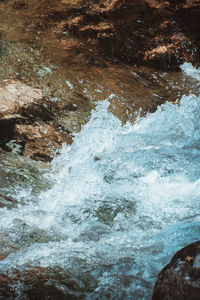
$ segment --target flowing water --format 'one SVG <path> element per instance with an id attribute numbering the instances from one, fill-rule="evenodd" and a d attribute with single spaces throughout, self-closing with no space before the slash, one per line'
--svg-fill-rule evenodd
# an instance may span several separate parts
<path id="1" fill-rule="evenodd" d="M 11 209 L 0 208 L 0 225 L 1 235 L 12 250 L 8 256 L 0 262 L 0 273 L 12 274 L 16 269 L 23 272 L 36 266 L 53 270 L 59 269 L 59 273 L 68 279 L 46 281 L 45 286 L 54 285 L 68 299 L 150 299 L 156 276 L 177 250 L 189 243 L 199 240 L 200 234 L 200 124 L 200 96 L 189 95 L 182 97 L 180 106 L 167 103 L 158 108 L 156 112 L 139 119 L 134 125 L 128 123 L 123 127 L 119 120 L 108 111 L 109 99 L 99 102 L 93 112 L 90 120 L 75 137 L 73 145 L 69 147 L 63 146 L 61 154 L 52 161 L 52 167 L 47 176 L 49 181 L 54 183 L 52 187 L 35 196 L 25 189 L 15 196 L 19 202 L 18 206 Z M 25 299 L 23 279 L 14 285 L 19 299 Z M 199 79 L 199 72 L 186 63 L 182 68 L 191 75 Z M 25 195 L 30 201 L 23 201 Z M 57 297 L 42 299 L 62 299 Z"/>

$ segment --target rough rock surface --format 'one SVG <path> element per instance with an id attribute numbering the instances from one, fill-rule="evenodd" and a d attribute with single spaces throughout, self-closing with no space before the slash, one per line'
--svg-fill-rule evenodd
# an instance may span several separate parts
<path id="1" fill-rule="evenodd" d="M 3 37 L 10 40 L 25 39 L 36 39 L 44 42 L 46 47 L 51 47 L 56 56 L 64 57 L 68 64 L 80 62 L 84 56 L 87 63 L 94 65 L 104 65 L 99 56 L 99 55 L 114 62 L 124 62 L 129 64 L 152 65 L 153 67 L 168 70 L 176 70 L 180 64 L 184 61 L 200 62 L 198 52 L 200 45 L 197 32 L 200 28 L 199 21 L 200 1 L 185 0 L 179 1 L 149 0 L 114 0 L 86 1 L 80 0 L 74 1 L 70 0 L 44 1 L 10 1 L 0 3 L 2 13 L 0 31 Z M 12 30 L 8 30 L 9 22 L 14 19 L 17 26 Z M 6 18 L 4 13 L 6 11 Z"/>
<path id="2" fill-rule="evenodd" d="M 1 284 L 0 289 L 0 296 L 2 296 L 2 299 L 7 299 L 9 300 L 18 298 L 22 299 L 17 288 L 18 286 L 22 287 L 23 298 L 32 300 L 39 299 L 57 299 L 61 300 L 72 299 L 85 299 L 87 292 L 93 290 L 95 286 L 94 280 L 87 272 L 87 276 L 80 271 L 81 275 L 77 283 L 71 276 L 70 271 L 64 271 L 60 267 L 54 268 L 35 267 L 29 270 L 22 270 L 24 271 L 15 270 L 9 275 L 0 275 L 0 280 Z"/>
<path id="3" fill-rule="evenodd" d="M 161 271 L 159 275 L 156 283 L 154 289 L 152 300 L 181 300 L 185 299 L 190 300 L 196 300 L 200 299 L 200 240 L 187 246 L 176 253 L 169 264 Z"/>
<path id="4" fill-rule="evenodd" d="M 152 65 L 156 68 L 168 70 L 171 69 L 176 70 L 182 61 L 189 60 L 195 62 L 199 61 L 198 49 L 200 45 L 197 33 L 199 30 L 199 17 L 200 1 L 185 0 L 181 1 L 143 0 L 115 0 L 85 1 L 81 0 L 73 1 L 69 0 L 55 1 L 7 1 L 7 10 L 10 16 L 14 17 L 20 28 L 22 21 L 19 16 L 24 17 L 24 22 L 27 27 L 27 31 L 21 30 L 21 34 L 27 37 L 33 31 L 36 35 L 39 31 L 40 38 L 45 40 L 45 45 L 53 47 L 55 52 L 57 52 L 56 47 L 61 48 L 66 52 L 64 55 L 69 64 L 70 60 L 76 62 L 84 55 L 89 63 L 99 65 L 103 63 L 97 58 L 99 54 L 115 62 L 123 62 L 133 64 L 139 64 Z M 13 32 L 9 32 L 8 35 L 13 38 Z M 18 36 L 20 30 L 16 28 Z M 5 21 L 5 16 L 1 19 Z"/>
<path id="5" fill-rule="evenodd" d="M 3 148 L 14 152 L 17 154 L 23 154 L 30 157 L 30 158 L 48 161 L 52 157 L 54 152 L 62 146 L 60 145 L 64 142 L 71 144 L 72 138 L 65 134 L 60 132 L 50 125 L 45 123 L 49 117 L 50 113 L 43 106 L 43 94 L 41 89 L 35 89 L 18 81 L 4 82 L 4 86 L 0 88 L 0 139 L 1 139 L 0 143 Z"/>
<path id="6" fill-rule="evenodd" d="M 41 100 L 43 95 L 41 90 L 32 88 L 20 82 L 10 81 L 12 82 L 7 83 L 7 85 L 5 81 L 5 86 L 0 88 L 0 101 L 1 105 L 0 110 L 0 115 L 3 115 L 4 117 L 14 114 L 22 108 L 26 108 L 32 104 L 33 103 L 37 103 L 39 99 L 40 100 Z"/>
<path id="7" fill-rule="evenodd" d="M 192 88 L 197 83 L 177 72 L 180 64 L 185 61 L 189 61 L 199 64 L 199 50 L 200 46 L 198 37 L 200 1 L 128 0 L 102 0 L 98 1 L 68 0 L 40 1 L 36 0 L 0 1 L 0 59 L 1 88 L 0 92 L 1 110 L 10 104 L 12 113 L 4 112 L 4 116 L 0 113 L 0 127 L 1 147 L 6 150 L 29 156 L 34 159 L 51 160 L 52 156 L 52 149 L 59 149 L 63 142 L 71 143 L 74 132 L 80 131 L 82 125 L 87 122 L 96 100 L 102 100 L 114 94 L 110 102 L 110 110 L 124 122 L 135 120 L 135 112 L 142 108 L 142 114 L 155 111 L 157 106 L 167 101 L 174 101 L 185 94 L 198 92 L 198 88 Z M 13 103 L 24 101 L 24 108 L 13 112 Z M 8 98 L 13 100 L 5 103 L 6 92 Z M 34 136 L 34 131 L 40 132 L 40 136 Z M 2 80 L 8 80 L 9 84 L 5 87 L 6 83 Z M 27 98 L 31 90 L 32 96 Z"/>

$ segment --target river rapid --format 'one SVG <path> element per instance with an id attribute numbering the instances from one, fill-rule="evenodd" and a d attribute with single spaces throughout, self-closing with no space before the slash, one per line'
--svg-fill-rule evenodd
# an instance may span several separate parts
<path id="1" fill-rule="evenodd" d="M 89 121 L 75 137 L 72 145 L 67 148 L 64 144 L 60 154 L 53 159 L 50 171 L 45 175 L 53 186 L 36 196 L 30 193 L 31 188 L 20 190 L 16 187 L 15 197 L 19 203 L 15 208 L 0 208 L 0 225 L 1 237 L 5 240 L 4 247 L 11 245 L 12 250 L 6 258 L 0 261 L 0 273 L 11 276 L 18 270 L 22 275 L 38 266 L 47 272 L 56 274 L 51 281 L 51 273 L 45 282 L 45 287 L 53 286 L 64 296 L 44 296 L 40 299 L 151 299 L 152 291 L 158 273 L 169 261 L 175 252 L 189 243 L 199 240 L 200 234 L 200 122 L 200 96 L 190 95 L 182 97 L 180 105 L 167 102 L 152 113 L 143 118 L 138 117 L 134 125 L 128 122 L 123 127 L 119 119 L 109 112 L 109 101 L 114 95 L 103 101 L 98 102 Z M 16 280 L 12 288 L 16 293 L 16 299 L 30 299 L 26 293 L 26 280 L 24 275 Z M 187 63 L 181 67 L 188 75 L 200 80 L 200 72 Z"/>

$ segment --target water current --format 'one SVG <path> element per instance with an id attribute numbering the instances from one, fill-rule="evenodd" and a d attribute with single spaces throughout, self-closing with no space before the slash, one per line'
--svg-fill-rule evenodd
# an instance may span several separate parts
<path id="1" fill-rule="evenodd" d="M 15 248 L 8 256 L 0 262 L 0 272 L 10 274 L 16 269 L 22 272 L 35 267 L 50 268 L 66 275 L 68 282 L 64 280 L 46 280 L 46 286 L 54 285 L 67 296 L 63 299 L 150 299 L 154 283 L 159 272 L 169 261 L 175 252 L 189 243 L 199 240 L 200 234 L 200 123 L 200 96 L 190 95 L 182 97 L 180 106 L 168 102 L 158 108 L 156 112 L 149 114 L 144 118 L 138 118 L 134 125 L 129 123 L 123 126 L 119 120 L 108 111 L 109 99 L 97 103 L 90 120 L 75 137 L 74 142 L 70 147 L 63 146 L 62 153 L 53 159 L 51 171 L 47 175 L 49 180 L 53 183 L 53 187 L 41 193 L 30 202 L 20 204 L 22 195 L 30 199 L 30 191 L 23 190 L 18 195 L 19 205 L 11 209 L 0 208 L 0 226 L 1 234 L 8 244 L 15 244 Z M 183 64 L 182 70 L 192 76 L 200 80 L 200 73 L 189 64 Z M 23 295 L 24 284 L 14 285 L 18 293 L 18 299 L 26 299 Z M 68 283 L 73 281 L 73 285 Z"/>

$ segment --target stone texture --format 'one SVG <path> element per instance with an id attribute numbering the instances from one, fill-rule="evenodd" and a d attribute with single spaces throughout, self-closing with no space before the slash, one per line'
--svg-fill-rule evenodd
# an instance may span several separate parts
<path id="1" fill-rule="evenodd" d="M 18 124 L 15 126 L 14 131 L 15 136 L 25 141 L 24 151 L 23 154 L 33 159 L 38 160 L 42 160 L 47 161 L 52 159 L 56 151 L 60 149 L 62 144 L 63 143 L 72 144 L 72 139 L 68 135 L 60 132 L 56 130 L 51 126 L 47 124 L 42 124 L 35 122 L 30 125 Z"/>
<path id="2" fill-rule="evenodd" d="M 7 150 L 23 155 L 27 155 L 34 159 L 51 160 L 52 156 L 52 149 L 59 149 L 62 142 L 72 143 L 73 132 L 79 132 L 82 125 L 88 121 L 91 111 L 95 106 L 95 101 L 105 99 L 112 94 L 111 104 L 109 109 L 125 123 L 128 119 L 134 123 L 135 112 L 141 109 L 143 115 L 147 112 L 154 112 L 158 106 L 167 101 L 174 101 L 191 92 L 198 93 L 197 82 L 178 72 L 179 65 L 186 60 L 199 64 L 199 57 L 198 52 L 200 47 L 198 35 L 200 1 L 122 0 L 111 0 L 91 1 L 75 0 L 33 1 L 27 0 L 19 1 L 9 0 L 0 2 L 0 70 L 2 82 L 0 86 L 0 146 Z M 43 134 L 46 127 L 51 134 Z M 34 132 L 40 132 L 40 137 L 34 136 Z"/>
<path id="3" fill-rule="evenodd" d="M 200 45 L 198 35 L 200 1 L 191 1 L 137 0 L 119 0 L 83 1 L 79 0 L 75 1 L 70 0 L 56 1 L 29 1 L 25 0 L 19 2 L 11 1 L 0 3 L 3 12 L 3 7 L 6 7 L 8 14 L 8 19 L 14 19 L 17 25 L 14 31 L 9 30 L 6 34 L 7 38 L 16 40 L 20 34 L 25 38 L 29 37 L 34 33 L 36 39 L 42 40 L 47 47 L 52 47 L 55 54 L 61 47 L 64 51 L 63 53 L 68 63 L 77 62 L 83 55 L 97 60 L 99 55 L 114 62 L 124 62 L 130 64 L 150 65 L 156 68 L 168 70 L 177 70 L 179 65 L 184 61 L 200 62 L 198 52 Z M 2 23 L 0 26 L 0 30 L 10 23 L 2 14 Z M 23 19 L 28 30 L 22 30 Z M 39 31 L 40 36 L 36 37 Z"/>
<path id="4" fill-rule="evenodd" d="M 79 270 L 79 276 L 78 280 L 72 276 L 70 270 L 64 270 L 60 267 L 53 267 L 55 268 L 47 267 L 48 268 L 40 267 L 33 267 L 28 270 L 13 270 L 13 273 L 8 275 L 4 274 L 0 274 L 0 294 L 3 299 L 7 299 L 9 300 L 14 299 L 18 296 L 19 298 L 19 290 L 20 288 L 23 296 L 23 298 L 33 300 L 38 299 L 52 299 L 58 300 L 74 299 L 84 299 L 90 291 L 94 290 L 96 282 L 90 274 Z"/>
<path id="5" fill-rule="evenodd" d="M 185 299 L 190 300 L 198 300 L 200 296 L 200 240 L 187 246 L 176 253 L 169 264 L 161 271 L 159 275 L 156 283 L 154 289 L 152 300 L 181 300 Z"/>
<path id="6" fill-rule="evenodd" d="M 4 82 L 4 86 L 0 88 L 0 129 L 1 145 L 5 148 L 17 154 L 23 154 L 37 160 L 49 161 L 53 156 L 56 150 L 60 149 L 63 142 L 70 144 L 72 143 L 72 139 L 68 134 L 59 132 L 56 128 L 44 122 L 48 120 L 48 112 L 45 112 L 43 105 L 43 94 L 41 89 L 36 89 L 29 86 L 18 81 L 10 81 Z"/>
<path id="7" fill-rule="evenodd" d="M 4 118 L 8 118 L 12 116 L 13 114 L 13 116 L 23 108 L 26 108 L 32 104 L 37 102 L 42 99 L 43 95 L 41 90 L 39 89 L 35 89 L 21 82 L 17 81 L 12 81 L 8 82 L 4 81 L 5 86 L 0 88 L 0 104 L 1 102 L 0 111 L 0 116 L 4 115 L 3 116 Z"/>

